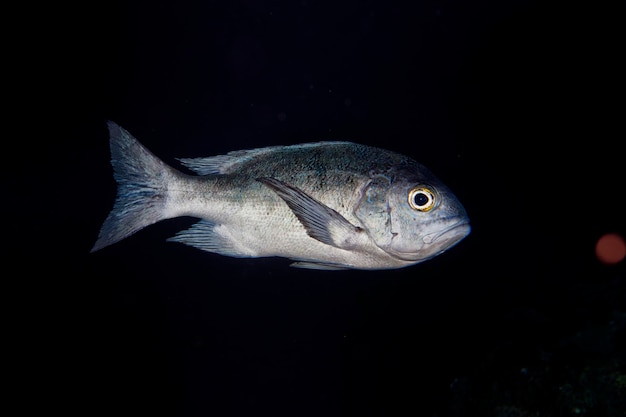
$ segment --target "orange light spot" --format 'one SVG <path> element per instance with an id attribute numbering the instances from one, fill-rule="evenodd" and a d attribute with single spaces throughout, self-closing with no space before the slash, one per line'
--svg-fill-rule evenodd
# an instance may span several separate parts
<path id="1" fill-rule="evenodd" d="M 606 264 L 615 264 L 623 260 L 626 256 L 626 243 L 620 235 L 616 233 L 607 233 L 599 238 L 596 244 L 595 250 L 598 260 Z"/>

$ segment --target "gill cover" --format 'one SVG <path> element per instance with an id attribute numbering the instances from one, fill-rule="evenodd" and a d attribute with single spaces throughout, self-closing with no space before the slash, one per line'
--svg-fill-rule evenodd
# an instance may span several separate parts
<path id="1" fill-rule="evenodd" d="M 358 219 L 362 222 L 377 246 L 384 250 L 390 247 L 394 234 L 392 230 L 391 209 L 389 202 L 388 193 L 391 189 L 392 179 L 390 176 L 379 174 L 373 174 L 370 181 L 363 189 L 361 198 L 355 212 Z"/>

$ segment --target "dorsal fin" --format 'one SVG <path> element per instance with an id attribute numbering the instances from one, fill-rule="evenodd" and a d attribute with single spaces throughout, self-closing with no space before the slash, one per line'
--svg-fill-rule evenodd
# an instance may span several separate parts
<path id="1" fill-rule="evenodd" d="M 254 158 L 274 150 L 280 147 L 270 147 L 248 150 L 243 150 L 233 151 L 226 154 L 209 157 L 197 158 L 177 158 L 183 165 L 200 175 L 221 174 L 227 174 L 233 171 L 240 165 Z"/>
<path id="2" fill-rule="evenodd" d="M 196 173 L 200 175 L 223 174 L 228 174 L 234 172 L 242 165 L 258 157 L 265 155 L 269 155 L 279 151 L 286 152 L 324 146 L 350 143 L 346 142 L 334 141 L 336 142 L 316 142 L 285 146 L 275 146 L 245 150 L 239 150 L 230 152 L 226 154 L 208 157 L 198 158 L 177 158 L 183 165 Z"/>

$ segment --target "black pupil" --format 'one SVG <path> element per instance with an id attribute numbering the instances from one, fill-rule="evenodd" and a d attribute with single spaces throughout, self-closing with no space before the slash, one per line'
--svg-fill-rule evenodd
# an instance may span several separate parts
<path id="1" fill-rule="evenodd" d="M 425 193 L 421 192 L 420 193 L 416 193 L 414 196 L 414 203 L 418 208 L 427 204 L 429 200 L 428 196 Z"/>

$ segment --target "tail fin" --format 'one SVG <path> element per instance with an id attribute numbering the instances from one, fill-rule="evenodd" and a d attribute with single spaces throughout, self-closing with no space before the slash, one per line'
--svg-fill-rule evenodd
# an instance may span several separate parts
<path id="1" fill-rule="evenodd" d="M 128 132 L 109 120 L 108 125 L 110 136 L 111 161 L 114 171 L 114 177 L 118 185 L 116 201 L 112 210 L 103 224 L 96 242 L 91 252 L 96 251 L 123 239 L 143 228 L 164 219 L 167 183 L 171 177 L 172 169 L 145 148 Z"/>

